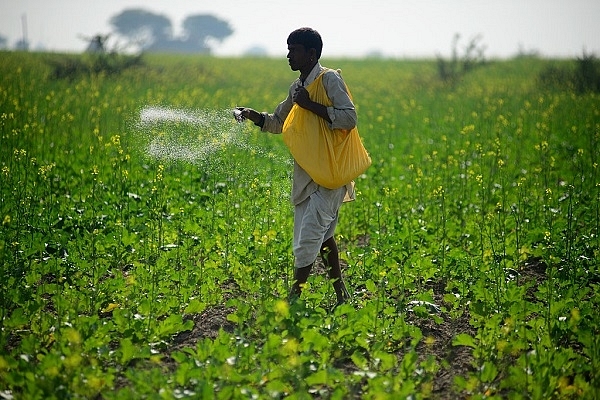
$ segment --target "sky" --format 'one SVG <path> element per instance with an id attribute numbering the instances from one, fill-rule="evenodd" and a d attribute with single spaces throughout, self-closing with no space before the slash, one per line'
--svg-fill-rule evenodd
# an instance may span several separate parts
<path id="1" fill-rule="evenodd" d="M 283 0 L 214 0 L 208 1 L 174 0 L 0 0 L 0 35 L 6 38 L 10 48 L 23 36 L 23 21 L 26 21 L 27 35 L 31 49 L 61 52 L 82 52 L 88 44 L 81 38 L 114 32 L 109 19 L 126 9 L 139 8 L 169 17 L 177 35 L 186 16 L 201 14 L 209 14 L 229 23 L 235 32 L 222 42 L 213 45 L 213 54 L 220 56 L 241 56 L 254 46 L 264 49 L 269 56 L 286 56 L 286 36 L 295 29 L 306 25 L 320 31 L 324 42 L 323 57 L 360 57 L 374 54 L 394 58 L 419 58 L 451 55 L 453 35 L 460 34 L 459 50 L 479 35 L 479 44 L 486 47 L 485 55 L 489 58 L 506 58 L 522 53 L 534 53 L 551 58 L 572 58 L 586 54 L 600 55 L 600 0 L 308 0 L 301 1 Z"/>

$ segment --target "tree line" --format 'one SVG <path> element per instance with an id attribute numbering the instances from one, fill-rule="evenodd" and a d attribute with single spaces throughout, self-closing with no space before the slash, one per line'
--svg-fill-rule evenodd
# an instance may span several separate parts
<path id="1" fill-rule="evenodd" d="M 110 18 L 110 24 L 113 31 L 109 34 L 96 34 L 92 36 L 79 36 L 89 44 L 86 51 L 98 53 L 109 52 L 108 45 L 108 40 L 113 34 L 125 41 L 125 47 L 143 52 L 174 52 L 211 53 L 213 46 L 221 42 L 232 34 L 233 30 L 228 22 L 210 14 L 199 14 L 187 16 L 183 21 L 180 34 L 176 36 L 173 24 L 167 16 L 138 8 L 126 9 Z M 29 44 L 25 37 L 16 42 L 15 50 L 29 50 Z M 8 39 L 0 34 L 0 49 L 8 49 Z"/>

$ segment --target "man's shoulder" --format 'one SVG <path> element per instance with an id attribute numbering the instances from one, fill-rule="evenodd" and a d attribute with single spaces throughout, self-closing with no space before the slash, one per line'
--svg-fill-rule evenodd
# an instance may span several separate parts
<path id="1" fill-rule="evenodd" d="M 341 75 L 341 69 L 323 68 L 322 74 L 324 79 L 343 79 Z"/>
<path id="2" fill-rule="evenodd" d="M 344 80 L 341 75 L 341 71 L 340 69 L 336 69 L 326 68 L 323 72 L 323 83 L 325 86 L 329 86 L 333 85 L 337 86 L 343 84 Z"/>

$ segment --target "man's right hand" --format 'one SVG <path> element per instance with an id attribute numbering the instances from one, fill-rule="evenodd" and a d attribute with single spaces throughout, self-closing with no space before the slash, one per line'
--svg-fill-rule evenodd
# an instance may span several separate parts
<path id="1" fill-rule="evenodd" d="M 255 110 L 251 108 L 243 107 L 236 107 L 236 110 L 239 110 L 241 115 L 242 119 L 248 119 L 256 124 L 260 122 L 262 118 L 261 114 Z"/>

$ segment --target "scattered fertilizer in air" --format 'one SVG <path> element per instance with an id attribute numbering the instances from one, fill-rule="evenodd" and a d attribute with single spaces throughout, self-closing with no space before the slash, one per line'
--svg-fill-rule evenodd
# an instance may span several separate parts
<path id="1" fill-rule="evenodd" d="M 252 152 L 257 155 L 273 158 L 274 156 L 252 146 L 248 141 L 248 135 L 244 132 L 247 127 L 243 124 L 238 123 L 234 117 L 233 110 L 195 110 L 191 111 L 166 107 L 148 106 L 140 110 L 139 119 L 136 125 L 136 130 L 142 137 L 145 147 L 145 152 L 147 156 L 165 163 L 178 161 L 195 164 L 203 164 L 216 153 L 232 147 Z"/>
<path id="2" fill-rule="evenodd" d="M 138 130 L 148 135 L 149 142 L 146 149 L 146 153 L 149 157 L 165 161 L 182 161 L 190 163 L 200 162 L 207 159 L 213 153 L 230 145 L 244 146 L 245 137 L 231 115 L 224 112 L 212 111 L 188 111 L 163 107 L 147 107 L 141 110 L 138 126 Z"/>

